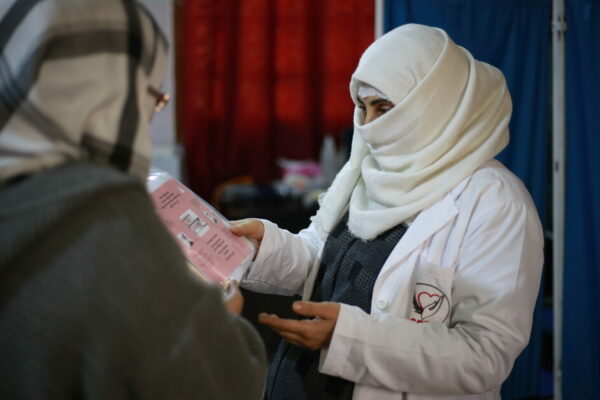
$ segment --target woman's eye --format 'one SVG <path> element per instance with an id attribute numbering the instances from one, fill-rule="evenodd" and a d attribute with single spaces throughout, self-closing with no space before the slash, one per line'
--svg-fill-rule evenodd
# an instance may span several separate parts
<path id="1" fill-rule="evenodd" d="M 378 108 L 377 113 L 378 115 L 382 115 L 389 111 L 392 107 L 390 107 L 386 105 L 387 106 L 382 106 Z"/>

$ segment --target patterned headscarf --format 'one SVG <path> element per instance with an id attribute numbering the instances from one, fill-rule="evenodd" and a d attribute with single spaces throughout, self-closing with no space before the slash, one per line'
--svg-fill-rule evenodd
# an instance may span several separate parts
<path id="1" fill-rule="evenodd" d="M 159 89 L 167 64 L 167 41 L 154 20 L 145 8 L 133 0 L 1 0 L 0 5 L 0 184 L 18 175 L 27 174 L 74 160 L 89 160 L 114 166 L 120 170 L 145 180 L 150 164 L 150 150 L 149 123 L 155 100 L 150 91 Z"/>

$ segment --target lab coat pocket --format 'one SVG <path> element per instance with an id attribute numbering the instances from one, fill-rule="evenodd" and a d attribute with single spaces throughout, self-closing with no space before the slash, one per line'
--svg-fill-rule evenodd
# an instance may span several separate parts
<path id="1" fill-rule="evenodd" d="M 411 320 L 418 323 L 439 322 L 448 324 L 450 315 L 452 283 L 454 272 L 454 268 L 441 266 L 430 262 L 425 257 L 421 257 L 416 270 L 416 277 L 412 299 Z"/>

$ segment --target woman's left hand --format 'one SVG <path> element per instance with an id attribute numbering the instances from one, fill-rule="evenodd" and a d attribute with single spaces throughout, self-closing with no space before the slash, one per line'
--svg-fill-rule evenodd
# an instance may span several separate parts
<path id="1" fill-rule="evenodd" d="M 293 310 L 300 315 L 315 318 L 298 320 L 292 319 L 284 319 L 280 318 L 276 315 L 263 313 L 259 314 L 259 322 L 270 327 L 280 334 L 285 340 L 295 345 L 313 350 L 317 350 L 328 346 L 334 330 L 340 310 L 340 304 L 333 302 L 315 302 L 297 301 L 293 303 Z"/>

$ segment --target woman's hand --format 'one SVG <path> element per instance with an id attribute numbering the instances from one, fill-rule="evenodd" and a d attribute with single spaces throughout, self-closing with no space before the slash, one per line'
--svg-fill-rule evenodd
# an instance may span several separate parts
<path id="1" fill-rule="evenodd" d="M 263 313 L 259 314 L 259 322 L 272 328 L 278 333 L 287 341 L 295 345 L 313 350 L 317 350 L 328 346 L 331 340 L 340 310 L 340 304 L 332 302 L 312 302 L 298 301 L 293 303 L 293 310 L 300 315 L 315 318 L 299 320 L 279 318 L 277 315 Z"/>
<path id="2" fill-rule="evenodd" d="M 261 220 L 253 219 L 243 219 L 245 220 L 231 221 L 232 225 L 231 229 L 230 229 L 232 233 L 238 236 L 244 236 L 248 238 L 255 246 L 257 250 L 254 257 L 255 258 L 258 253 L 264 233 L 264 225 Z"/>
<path id="3" fill-rule="evenodd" d="M 225 305 L 228 310 L 233 313 L 239 316 L 242 312 L 244 303 L 244 299 L 236 281 L 230 281 L 225 289 L 224 295 Z"/>

